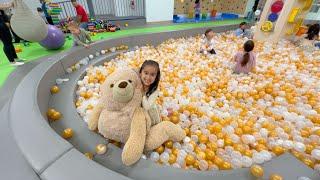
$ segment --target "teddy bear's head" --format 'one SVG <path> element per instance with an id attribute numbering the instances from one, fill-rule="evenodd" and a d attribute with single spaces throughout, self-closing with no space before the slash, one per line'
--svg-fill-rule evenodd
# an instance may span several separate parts
<path id="1" fill-rule="evenodd" d="M 106 81 L 103 84 L 100 89 L 101 91 L 101 96 L 104 98 L 107 108 L 111 110 L 119 110 L 123 108 L 125 106 L 132 101 L 140 101 L 142 97 L 142 84 L 137 72 L 136 72 L 132 69 L 118 69 L 107 77 Z"/>

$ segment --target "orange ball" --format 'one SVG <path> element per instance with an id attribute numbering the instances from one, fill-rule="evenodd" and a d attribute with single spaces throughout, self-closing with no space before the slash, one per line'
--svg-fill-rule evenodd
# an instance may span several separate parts
<path id="1" fill-rule="evenodd" d="M 199 142 L 203 144 L 207 143 L 209 139 L 208 138 L 206 135 L 201 134 L 199 137 Z"/>

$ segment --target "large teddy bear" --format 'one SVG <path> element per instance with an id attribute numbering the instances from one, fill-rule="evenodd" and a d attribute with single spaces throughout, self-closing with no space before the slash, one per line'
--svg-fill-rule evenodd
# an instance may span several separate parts
<path id="1" fill-rule="evenodd" d="M 121 69 L 123 70 L 118 70 L 108 76 L 105 82 L 100 86 L 101 96 L 98 103 L 94 108 L 89 118 L 88 126 L 90 130 L 94 130 L 98 128 L 98 131 L 106 138 L 125 143 L 122 154 L 122 160 L 125 165 L 131 165 L 139 160 L 144 150 L 150 151 L 158 147 L 168 140 L 177 141 L 181 141 L 185 136 L 184 130 L 179 126 L 167 121 L 163 121 L 155 125 L 151 126 L 151 120 L 148 113 L 141 107 L 143 95 L 142 90 L 142 84 L 138 74 L 132 69 Z"/>

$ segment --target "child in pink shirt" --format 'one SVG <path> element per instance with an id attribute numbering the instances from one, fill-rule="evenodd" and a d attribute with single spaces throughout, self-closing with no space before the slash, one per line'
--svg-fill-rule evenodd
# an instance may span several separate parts
<path id="1" fill-rule="evenodd" d="M 235 62 L 236 60 L 236 65 L 234 71 L 236 73 L 248 73 L 252 71 L 255 67 L 256 63 L 256 56 L 252 51 L 254 48 L 254 42 L 251 40 L 247 40 L 249 41 L 246 41 L 243 48 L 244 48 L 244 51 L 242 52 L 237 52 L 237 53 L 234 58 Z"/>

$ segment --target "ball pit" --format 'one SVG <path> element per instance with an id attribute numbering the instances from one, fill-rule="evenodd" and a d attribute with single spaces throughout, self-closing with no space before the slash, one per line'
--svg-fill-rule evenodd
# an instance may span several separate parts
<path id="1" fill-rule="evenodd" d="M 106 77 L 117 68 L 128 66 L 136 68 L 140 66 L 145 59 L 152 59 L 158 61 L 161 67 L 162 75 L 160 86 L 160 97 L 157 101 L 161 108 L 161 116 L 163 121 L 171 121 L 183 127 L 188 137 L 181 142 L 167 142 L 153 152 L 147 155 L 148 159 L 161 164 L 178 168 L 201 170 L 203 171 L 215 169 L 227 170 L 236 169 L 266 162 L 286 152 L 290 152 L 309 167 L 320 170 L 320 126 L 320 87 L 319 52 L 305 52 L 286 41 L 282 40 L 276 44 L 256 42 L 257 66 L 254 72 L 247 75 L 233 73 L 232 69 L 235 63 L 232 62 L 233 56 L 242 46 L 244 39 L 238 39 L 229 33 L 215 34 L 217 56 L 205 56 L 198 53 L 200 46 L 200 37 L 173 39 L 164 42 L 157 47 L 149 46 L 144 46 L 132 51 L 121 54 L 116 58 L 99 66 L 89 67 L 84 78 L 78 81 L 77 98 L 75 103 L 79 114 L 87 121 L 91 110 L 97 102 L 99 95 L 99 87 Z"/>

